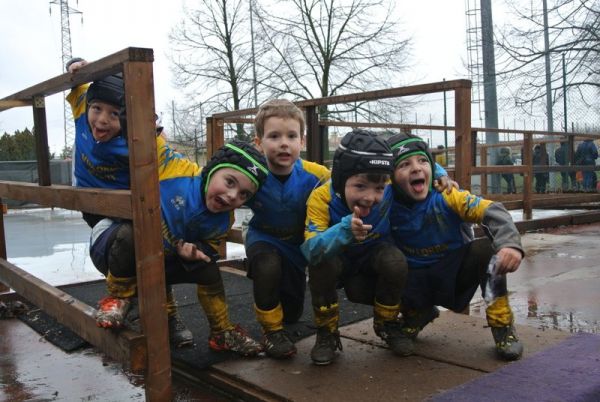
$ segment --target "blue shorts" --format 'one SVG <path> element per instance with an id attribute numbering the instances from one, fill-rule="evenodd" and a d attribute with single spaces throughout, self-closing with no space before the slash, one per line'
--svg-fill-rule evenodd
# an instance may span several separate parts
<path id="1" fill-rule="evenodd" d="M 464 290 L 457 289 L 457 278 L 462 267 L 465 259 L 470 249 L 470 243 L 458 249 L 453 251 L 441 260 L 432 266 L 420 268 L 409 268 L 407 282 L 403 292 L 402 301 L 403 307 L 414 309 L 421 309 L 433 306 L 441 306 L 454 311 L 462 311 L 468 306 L 479 284 L 478 278 L 473 278 L 473 285 Z"/>

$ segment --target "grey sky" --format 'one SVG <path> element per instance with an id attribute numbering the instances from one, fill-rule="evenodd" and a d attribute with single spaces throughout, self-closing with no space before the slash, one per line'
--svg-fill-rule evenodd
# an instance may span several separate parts
<path id="1" fill-rule="evenodd" d="M 171 87 L 171 76 L 166 56 L 168 52 L 168 34 L 172 26 L 180 21 L 183 0 L 156 1 L 148 0 L 80 0 L 78 4 L 72 0 L 69 5 L 83 12 L 83 25 L 79 15 L 71 15 L 72 54 L 92 61 L 130 46 L 154 48 L 155 58 L 154 68 L 156 111 L 166 113 L 172 99 L 177 100 L 177 90 Z M 0 26 L 0 52 L 3 61 L 0 65 L 0 98 L 11 94 L 62 73 L 60 30 L 60 12 L 56 5 L 52 5 L 52 15 L 49 14 L 49 0 L 0 0 L 2 19 Z M 411 70 L 400 85 L 415 84 L 461 78 L 467 78 L 463 70 L 462 62 L 466 59 L 465 40 L 465 1 L 431 0 L 397 2 L 396 10 L 405 24 L 401 27 L 404 34 L 413 36 L 413 57 L 411 61 Z M 47 108 L 49 144 L 52 151 L 59 153 L 64 144 L 62 97 L 47 97 Z M 32 126 L 31 108 L 19 108 L 0 113 L 0 134 Z"/>

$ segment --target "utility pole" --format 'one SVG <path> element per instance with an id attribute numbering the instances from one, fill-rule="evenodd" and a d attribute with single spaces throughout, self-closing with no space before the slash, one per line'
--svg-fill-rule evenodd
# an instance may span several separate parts
<path id="1" fill-rule="evenodd" d="M 62 64 L 63 69 L 68 61 L 72 58 L 72 53 L 69 14 L 81 14 L 81 23 L 83 23 L 83 13 L 76 9 L 69 7 L 68 0 L 51 0 L 49 10 L 51 15 L 52 5 L 58 5 L 60 9 L 61 25 Z M 64 119 L 64 146 L 63 151 L 66 151 L 67 147 L 72 146 L 74 139 L 74 125 L 73 118 L 70 106 L 66 99 L 67 93 L 63 91 L 63 101 L 64 111 L 63 115 Z"/>
<path id="2" fill-rule="evenodd" d="M 253 8 L 253 0 L 249 0 L 249 11 L 250 23 L 251 45 L 252 62 L 253 80 L 254 102 L 254 108 L 258 107 L 257 92 L 257 87 L 256 64 L 255 43 L 254 39 L 253 16 L 254 13 Z"/>

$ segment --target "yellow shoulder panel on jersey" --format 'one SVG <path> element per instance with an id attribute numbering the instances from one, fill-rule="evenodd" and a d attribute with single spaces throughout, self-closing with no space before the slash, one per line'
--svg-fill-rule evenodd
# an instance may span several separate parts
<path id="1" fill-rule="evenodd" d="M 444 199 L 450 208 L 463 219 L 468 222 L 475 223 L 482 223 L 485 211 L 493 202 L 493 201 L 482 198 L 465 190 L 459 190 L 453 189 L 449 195 L 445 190 L 442 194 Z"/>

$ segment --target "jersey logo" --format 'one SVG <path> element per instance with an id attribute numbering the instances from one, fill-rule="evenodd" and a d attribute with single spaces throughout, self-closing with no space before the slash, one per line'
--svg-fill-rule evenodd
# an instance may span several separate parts
<path id="1" fill-rule="evenodd" d="M 185 200 L 180 196 L 176 196 L 176 197 L 171 199 L 170 201 L 175 208 L 175 209 L 179 210 L 180 208 L 185 206 Z"/>

